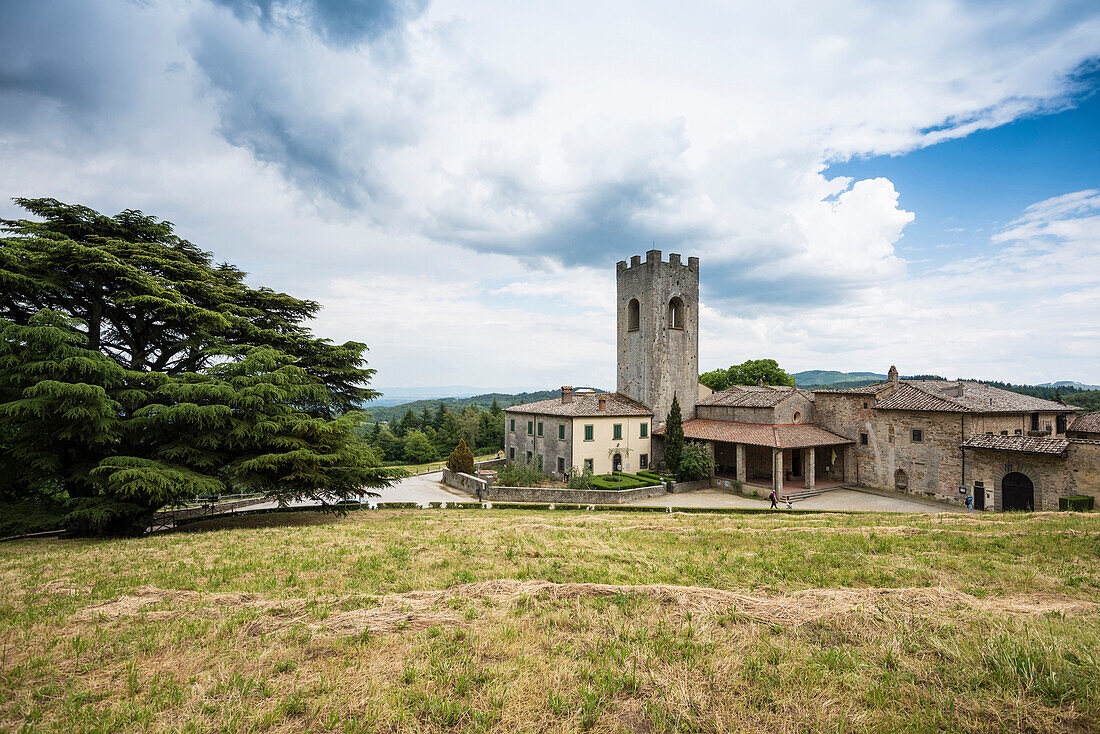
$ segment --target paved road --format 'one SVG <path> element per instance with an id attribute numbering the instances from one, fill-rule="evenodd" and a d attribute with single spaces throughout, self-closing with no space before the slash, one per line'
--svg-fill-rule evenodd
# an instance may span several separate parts
<path id="1" fill-rule="evenodd" d="M 925 513 L 958 511 L 951 508 L 909 500 L 901 497 L 891 497 L 844 489 L 837 489 L 795 503 L 794 508 L 805 510 L 844 510 Z M 437 472 L 408 478 L 389 488 L 380 490 L 381 498 L 375 501 L 425 503 L 429 502 L 476 501 L 472 496 L 448 487 L 441 482 L 442 474 Z M 668 494 L 637 501 L 633 505 L 714 508 L 749 508 L 766 509 L 770 505 L 766 499 L 756 499 L 712 489 L 705 489 L 682 494 Z M 267 502 L 250 506 L 245 509 L 275 508 L 277 503 Z M 317 504 L 313 502 L 294 503 L 304 505 Z"/>

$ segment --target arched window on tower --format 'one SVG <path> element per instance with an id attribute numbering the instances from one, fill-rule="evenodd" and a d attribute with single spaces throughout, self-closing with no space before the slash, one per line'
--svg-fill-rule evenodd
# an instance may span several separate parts
<path id="1" fill-rule="evenodd" d="M 637 331 L 640 327 L 640 305 L 638 299 L 631 299 L 628 305 L 628 331 Z"/>
<path id="2" fill-rule="evenodd" d="M 669 329 L 684 329 L 684 305 L 681 297 L 673 297 L 669 303 L 668 312 Z"/>

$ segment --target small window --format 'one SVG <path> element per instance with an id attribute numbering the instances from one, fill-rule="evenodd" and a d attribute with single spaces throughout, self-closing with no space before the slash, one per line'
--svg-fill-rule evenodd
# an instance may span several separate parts
<path id="1" fill-rule="evenodd" d="M 793 423 L 800 423 L 802 418 L 801 414 L 799 411 L 795 411 L 793 415 Z"/>
<path id="2" fill-rule="evenodd" d="M 533 426 L 534 422 L 532 421 L 528 421 L 527 428 L 527 434 L 532 436 L 533 432 Z"/>
<path id="3" fill-rule="evenodd" d="M 509 450 L 509 458 L 512 460 L 516 459 L 515 458 L 515 449 L 516 448 L 512 447 Z"/>
<path id="4" fill-rule="evenodd" d="M 515 432 L 515 419 L 510 419 L 510 430 L 511 432 Z"/>
<path id="5" fill-rule="evenodd" d="M 535 467 L 540 473 L 543 469 L 543 456 L 538 454 L 535 458 Z"/>
<path id="6" fill-rule="evenodd" d="M 565 472 L 565 461 L 563 457 L 558 457 L 557 462 L 557 470 L 560 474 Z"/>
<path id="7" fill-rule="evenodd" d="M 565 425 L 561 424 L 558 428 L 558 436 L 560 440 L 565 440 Z"/>
<path id="8" fill-rule="evenodd" d="M 640 305 L 638 299 L 631 299 L 628 305 L 628 331 L 637 331 L 640 327 Z"/>
<path id="9" fill-rule="evenodd" d="M 584 441 L 594 441 L 594 426 L 591 424 L 589 424 L 584 426 Z"/>
<path id="10" fill-rule="evenodd" d="M 584 471 L 588 473 L 594 473 L 594 460 L 590 458 L 586 458 L 588 459 L 584 459 Z"/>
<path id="11" fill-rule="evenodd" d="M 644 439 L 648 437 L 648 423 L 644 422 L 640 424 L 640 438 Z"/>
<path id="12" fill-rule="evenodd" d="M 639 459 L 639 469 L 648 469 L 648 454 L 640 454 Z"/>
<path id="13" fill-rule="evenodd" d="M 1031 416 L 1031 431 L 1039 431 L 1039 425 L 1040 417 L 1038 413 L 1033 413 Z"/>
<path id="14" fill-rule="evenodd" d="M 537 434 L 540 438 L 541 437 L 543 436 L 544 428 L 544 424 L 540 421 L 537 425 Z"/>
<path id="15" fill-rule="evenodd" d="M 917 443 L 923 442 L 923 433 L 922 429 L 912 429 L 911 434 L 911 438 L 912 442 Z"/>
<path id="16" fill-rule="evenodd" d="M 1001 433 L 1002 436 L 1008 436 L 1009 434 L 1007 430 L 1002 430 Z"/>
<path id="17" fill-rule="evenodd" d="M 669 328 L 681 330 L 684 328 L 684 305 L 682 299 L 678 297 L 674 297 L 669 301 L 668 316 Z"/>
<path id="18" fill-rule="evenodd" d="M 869 403 L 865 401 L 862 405 L 863 409 L 868 409 L 869 407 Z"/>
<path id="19" fill-rule="evenodd" d="M 613 424 L 613 440 L 622 440 L 622 424 Z"/>
<path id="20" fill-rule="evenodd" d="M 1022 429 L 1015 429 L 1014 432 L 1015 435 L 1022 435 Z"/>
<path id="21" fill-rule="evenodd" d="M 859 435 L 859 441 L 860 445 L 868 445 L 868 434 L 861 432 Z"/>
<path id="22" fill-rule="evenodd" d="M 530 465 L 532 457 L 532 452 L 527 450 L 526 455 L 526 463 Z"/>

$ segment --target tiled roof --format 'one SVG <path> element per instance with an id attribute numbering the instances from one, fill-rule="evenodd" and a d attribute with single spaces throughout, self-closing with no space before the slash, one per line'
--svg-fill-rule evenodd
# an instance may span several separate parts
<path id="1" fill-rule="evenodd" d="M 742 407 L 773 407 L 795 394 L 799 394 L 813 401 L 812 392 L 787 386 L 745 386 L 737 385 L 715 393 L 702 400 L 697 404 L 704 405 Z"/>
<path id="2" fill-rule="evenodd" d="M 883 382 L 864 386 L 826 389 L 813 389 L 813 393 L 840 394 L 876 394 L 881 391 L 892 386 L 891 382 Z"/>
<path id="3" fill-rule="evenodd" d="M 969 438 L 961 445 L 966 448 L 1034 454 L 1063 455 L 1068 448 L 1070 442 L 1065 439 L 1028 437 L 1030 436 L 977 435 Z"/>
<path id="4" fill-rule="evenodd" d="M 563 403 L 560 397 L 505 408 L 505 412 L 527 413 L 578 417 L 615 416 L 653 416 L 652 411 L 643 404 L 621 393 L 576 392 L 571 402 Z M 606 398 L 606 410 L 599 410 L 599 397 Z"/>
<path id="5" fill-rule="evenodd" d="M 1100 412 L 1092 412 L 1079 416 L 1066 430 L 1093 433 L 1100 433 Z"/>
<path id="6" fill-rule="evenodd" d="M 904 410 L 970 413 L 1019 413 L 1042 412 L 1072 412 L 1076 408 L 1059 403 L 1013 392 L 982 383 L 966 381 L 901 381 L 897 389 L 878 401 L 874 407 L 883 410 Z"/>
<path id="7" fill-rule="evenodd" d="M 718 441 L 784 449 L 817 446 L 826 446 L 853 443 L 852 441 L 811 424 L 774 425 L 705 419 L 691 419 L 683 422 L 684 436 L 689 439 Z M 653 432 L 658 435 L 665 433 L 663 428 Z"/>

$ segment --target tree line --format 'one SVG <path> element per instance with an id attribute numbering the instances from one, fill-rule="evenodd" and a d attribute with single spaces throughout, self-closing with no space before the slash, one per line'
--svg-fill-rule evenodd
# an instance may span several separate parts
<path id="1" fill-rule="evenodd" d="M 378 421 L 368 428 L 364 426 L 360 434 L 379 457 L 388 463 L 425 463 L 445 458 L 463 441 L 476 454 L 494 453 L 504 448 L 504 411 L 495 399 L 487 410 L 474 405 L 468 405 L 459 412 L 453 412 L 440 402 L 433 411 L 425 405 L 418 414 L 409 408 L 399 421 L 386 425 Z"/>

